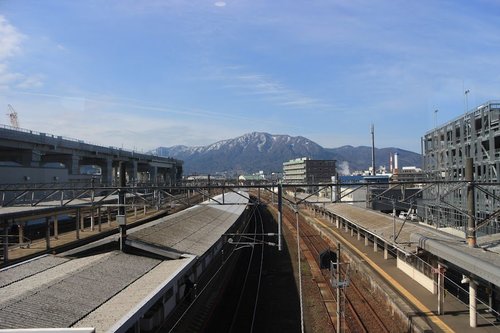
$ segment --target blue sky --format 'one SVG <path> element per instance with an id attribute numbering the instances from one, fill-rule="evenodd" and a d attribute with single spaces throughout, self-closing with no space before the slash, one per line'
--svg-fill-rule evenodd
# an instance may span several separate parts
<path id="1" fill-rule="evenodd" d="M 8 124 L 7 103 L 15 107 L 22 128 L 80 139 L 102 145 L 147 150 L 160 146 L 185 145 L 204 145 L 255 131 L 305 136 L 326 147 L 370 145 L 370 125 L 375 125 L 377 147 L 395 146 L 420 153 L 420 138 L 434 126 L 437 108 L 437 123 L 443 123 L 464 113 L 466 106 L 464 91 L 469 90 L 467 102 L 469 109 L 488 100 L 500 100 L 500 2 L 495 0 L 457 1 L 294 0 L 132 1 L 0 0 L 0 104 L 4 110 L 0 123 Z"/>

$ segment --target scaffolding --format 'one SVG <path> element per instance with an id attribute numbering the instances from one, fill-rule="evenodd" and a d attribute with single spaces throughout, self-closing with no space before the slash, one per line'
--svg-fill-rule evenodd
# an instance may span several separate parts
<path id="1" fill-rule="evenodd" d="M 500 202 L 497 198 L 500 194 L 500 187 L 491 183 L 498 183 L 500 179 L 500 101 L 490 101 L 473 109 L 459 117 L 426 133 L 422 140 L 423 168 L 429 180 L 451 182 L 431 187 L 423 192 L 422 204 L 425 207 L 423 217 L 428 223 L 440 227 L 449 227 L 459 230 L 463 230 L 467 223 L 466 209 L 467 205 L 467 183 L 453 183 L 465 180 L 465 166 L 467 158 L 473 158 L 473 179 L 479 191 L 475 191 L 475 219 L 482 220 L 491 218 L 491 222 L 477 230 L 482 234 L 492 234 L 500 232 L 500 219 L 492 215 L 500 209 Z"/>

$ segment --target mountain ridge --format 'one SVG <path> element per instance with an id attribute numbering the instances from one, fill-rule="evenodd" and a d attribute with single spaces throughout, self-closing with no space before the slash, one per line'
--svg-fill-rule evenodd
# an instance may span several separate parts
<path id="1" fill-rule="evenodd" d="M 183 145 L 179 145 L 168 147 L 158 147 L 150 152 L 156 155 L 169 157 L 184 160 L 184 174 L 191 174 L 195 173 L 202 174 L 223 172 L 236 174 L 257 172 L 261 170 L 267 173 L 282 171 L 282 163 L 294 158 L 307 157 L 314 159 L 335 159 L 345 173 L 351 170 L 364 170 L 371 166 L 371 147 L 365 146 L 354 147 L 350 145 L 346 145 L 336 148 L 325 148 L 313 141 L 303 136 L 292 136 L 284 134 L 275 135 L 263 132 L 250 132 L 235 138 L 222 140 L 205 146 L 197 146 L 191 147 Z M 388 167 L 390 153 L 398 152 L 399 156 L 399 166 L 411 165 L 420 166 L 421 162 L 420 154 L 394 147 L 387 148 L 375 148 L 376 163 L 377 167 L 383 165 Z"/>

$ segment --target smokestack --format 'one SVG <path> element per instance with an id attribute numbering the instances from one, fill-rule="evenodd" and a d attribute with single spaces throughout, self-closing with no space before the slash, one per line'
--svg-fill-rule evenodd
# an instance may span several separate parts
<path id="1" fill-rule="evenodd" d="M 398 152 L 394 153 L 394 173 L 398 173 L 398 153 L 396 153 Z"/>
<path id="2" fill-rule="evenodd" d="M 389 168 L 391 174 L 393 171 L 393 164 L 392 153 L 390 153 L 389 164 Z"/>
<path id="3" fill-rule="evenodd" d="M 372 173 L 374 177 L 376 175 L 375 162 L 375 154 L 374 137 L 374 126 L 372 123 L 371 127 L 372 145 Z"/>

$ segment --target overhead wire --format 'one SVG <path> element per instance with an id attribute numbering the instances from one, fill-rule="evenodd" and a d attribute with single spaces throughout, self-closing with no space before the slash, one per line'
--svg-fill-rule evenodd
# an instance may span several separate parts
<path id="1" fill-rule="evenodd" d="M 230 328 L 229 327 L 229 332 L 232 332 L 237 319 L 243 297 L 251 268 L 252 266 L 252 262 L 255 250 L 255 246 L 253 244 L 249 246 L 252 248 L 251 252 L 250 257 L 248 261 L 247 271 L 246 272 L 244 280 L 243 285 L 240 292 L 239 298 L 237 303 L 236 308 L 233 314 L 233 317 Z M 254 222 L 254 241 L 257 236 L 257 226 L 255 214 L 253 214 Z M 256 208 L 254 206 L 253 211 L 255 212 Z"/>
<path id="2" fill-rule="evenodd" d="M 231 251 L 227 258 L 224 260 L 220 266 L 207 282 L 203 288 L 199 291 L 193 300 L 179 317 L 175 324 L 170 328 L 169 333 L 172 333 L 175 328 L 179 325 L 181 321 L 188 312 L 205 291 L 211 284 L 214 279 L 215 279 L 230 260 L 229 260 L 233 255 L 237 249 L 235 245 L 231 250 Z M 244 221 L 244 225 L 243 229 L 245 230 L 247 229 L 252 218 L 254 218 L 255 211 L 255 207 L 252 207 L 252 211 L 250 216 Z M 241 239 L 241 235 L 240 237 L 239 239 Z"/>
<path id="3" fill-rule="evenodd" d="M 257 284 L 256 299 L 255 297 L 254 307 L 251 325 L 250 332 L 253 332 L 257 309 L 258 302 L 260 293 L 260 288 L 261 284 L 263 267 L 265 246 L 264 248 L 264 245 L 261 250 L 261 255 L 259 271 L 259 275 Z M 257 211 L 259 215 L 261 223 L 261 233 L 262 241 L 264 241 L 264 225 L 262 216 L 260 210 L 258 209 Z"/>
<path id="4" fill-rule="evenodd" d="M 414 253 L 409 253 L 405 251 L 410 257 L 413 257 L 430 270 L 434 268 L 431 264 L 427 262 Z M 456 287 L 467 295 L 470 293 L 467 290 L 445 275 L 442 276 L 451 284 L 456 286 Z M 496 315 L 496 317 L 500 317 L 500 313 L 495 310 L 480 299 L 480 298 L 476 297 L 476 301 L 477 301 L 486 307 L 488 310 Z M 499 327 L 498 322 L 493 321 L 489 319 L 484 316 L 479 312 L 477 312 L 479 316 L 490 324 L 495 327 Z M 394 249 L 389 248 L 386 250 L 394 256 L 397 257 L 397 247 L 394 243 Z M 457 296 L 453 294 L 449 293 L 451 296 L 464 305 L 469 305 L 466 303 Z M 434 284 L 437 284 L 437 281 L 433 281 Z M 442 274 L 441 272 L 437 274 Z"/>

